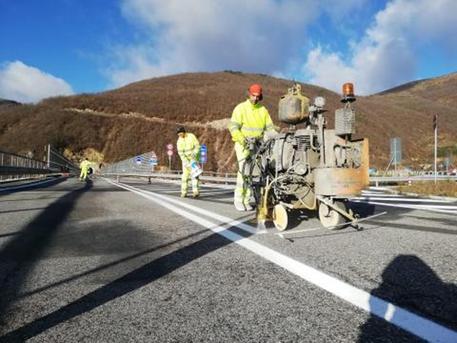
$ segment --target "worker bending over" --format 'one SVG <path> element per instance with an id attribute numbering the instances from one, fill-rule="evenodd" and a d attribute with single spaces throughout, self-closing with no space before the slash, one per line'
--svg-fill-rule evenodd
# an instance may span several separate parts
<path id="1" fill-rule="evenodd" d="M 198 197 L 200 193 L 199 187 L 200 187 L 199 177 L 191 178 L 192 163 L 197 163 L 199 159 L 200 145 L 198 140 L 195 135 L 191 133 L 186 131 L 184 127 L 179 127 L 177 130 L 178 137 L 177 144 L 177 150 L 182 162 L 182 168 L 181 193 L 181 197 L 187 197 L 187 192 L 189 179 L 191 179 L 193 195 L 194 198 Z"/>

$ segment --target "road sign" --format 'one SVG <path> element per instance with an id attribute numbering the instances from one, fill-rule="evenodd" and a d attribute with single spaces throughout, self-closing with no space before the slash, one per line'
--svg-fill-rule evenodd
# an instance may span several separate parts
<path id="1" fill-rule="evenodd" d="M 173 150 L 167 150 L 167 155 L 171 157 L 173 154 Z"/>
<path id="2" fill-rule="evenodd" d="M 204 144 L 203 143 L 200 147 L 200 163 L 204 164 L 205 163 L 207 162 L 207 146 Z"/>
<path id="3" fill-rule="evenodd" d="M 436 114 L 434 114 L 433 119 L 433 129 L 435 130 L 437 129 L 437 125 L 438 115 Z"/>
<path id="4" fill-rule="evenodd" d="M 167 144 L 166 146 L 167 150 L 173 150 L 174 147 L 173 144 Z"/>

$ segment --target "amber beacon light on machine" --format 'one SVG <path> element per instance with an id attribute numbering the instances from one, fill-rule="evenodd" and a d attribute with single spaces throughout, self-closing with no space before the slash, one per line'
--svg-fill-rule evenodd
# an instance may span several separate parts
<path id="1" fill-rule="evenodd" d="M 322 225 L 330 229 L 339 229 L 350 223 L 357 224 L 357 217 L 347 205 L 347 199 L 358 195 L 369 183 L 368 169 L 369 165 L 368 154 L 368 139 L 352 139 L 355 132 L 355 112 L 351 104 L 356 101 L 353 83 L 344 83 L 341 101 L 344 107 L 335 110 L 335 129 L 326 129 L 325 102 L 324 97 L 316 97 L 312 105 L 308 98 L 301 94 L 301 86 L 296 84 L 288 90 L 287 94 L 280 98 L 278 112 L 278 118 L 282 123 L 290 124 L 288 128 L 262 141 L 251 144 L 252 156 L 250 163 L 246 163 L 246 174 L 250 175 L 257 206 L 257 220 L 261 223 L 271 219 L 277 229 L 282 231 L 287 229 L 290 217 L 295 210 L 307 210 L 316 211 Z"/>

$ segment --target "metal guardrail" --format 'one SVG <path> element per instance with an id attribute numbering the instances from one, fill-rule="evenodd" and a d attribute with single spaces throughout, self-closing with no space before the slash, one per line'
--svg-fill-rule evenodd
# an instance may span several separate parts
<path id="1" fill-rule="evenodd" d="M 370 183 L 377 186 L 382 183 L 386 184 L 389 183 L 415 182 L 420 181 L 435 181 L 435 175 L 411 175 L 409 176 L 370 176 Z M 457 176 L 453 175 L 454 176 L 448 175 L 437 175 L 436 178 L 437 181 L 444 181 L 448 180 L 457 182 Z"/>
<path id="2" fill-rule="evenodd" d="M 154 152 L 148 152 L 140 155 L 123 160 L 103 167 L 100 171 L 101 176 L 113 177 L 117 179 L 121 177 L 138 177 L 152 179 L 152 178 L 173 179 L 181 179 L 182 170 L 171 170 L 164 172 L 156 172 L 155 170 L 157 162 L 156 156 Z M 222 183 L 236 183 L 236 173 L 227 173 L 204 171 L 199 180 Z"/>
<path id="3" fill-rule="evenodd" d="M 172 171 L 175 173 L 144 173 L 140 174 L 130 173 L 108 173 L 102 172 L 101 174 L 102 176 L 111 177 L 115 178 L 119 182 L 122 177 L 143 178 L 148 178 L 149 182 L 154 178 L 156 179 L 175 180 L 180 180 L 182 173 L 177 171 Z M 236 179 L 235 174 L 231 173 L 218 173 L 225 176 L 214 176 L 215 173 L 210 172 L 206 173 L 205 172 L 200 176 L 200 180 L 202 181 L 226 184 L 236 184 Z"/>
<path id="4" fill-rule="evenodd" d="M 74 165 L 73 162 L 68 159 L 50 145 L 48 145 L 47 152 L 47 163 L 48 169 L 54 172 L 77 174 L 80 170 L 79 167 Z"/>
<path id="5" fill-rule="evenodd" d="M 434 175 L 412 175 L 410 176 L 383 176 L 385 177 L 379 176 L 370 176 L 370 181 L 375 182 L 396 182 L 419 181 L 427 181 L 436 179 Z M 457 181 L 457 176 L 447 175 L 437 175 L 436 178 L 438 180 L 452 180 Z"/>
<path id="6" fill-rule="evenodd" d="M 42 161 L 32 159 L 27 157 L 12 153 L 9 153 L 4 151 L 0 151 L 0 174 L 7 174 L 15 170 L 36 170 L 37 172 L 41 172 L 47 169 L 47 163 Z"/>
<path id="7" fill-rule="evenodd" d="M 79 167 L 74 166 L 72 162 L 63 156 L 56 150 L 49 145 L 47 145 L 45 159 L 42 161 L 25 156 L 13 153 L 2 151 L 0 151 L 0 181 L 6 182 L 31 178 L 35 178 L 53 174 L 67 173 L 71 173 L 73 174 L 79 172 Z"/>
<path id="8" fill-rule="evenodd" d="M 110 173 L 102 172 L 102 176 L 113 177 L 119 180 L 123 177 L 143 178 L 154 179 L 152 178 L 172 180 L 179 180 L 181 177 L 181 171 L 171 171 L 166 173 L 157 173 L 153 172 L 137 173 L 129 172 L 119 173 Z M 394 176 L 376 177 L 370 177 L 370 184 L 378 186 L 382 184 L 424 181 L 434 181 L 434 176 L 427 175 L 423 176 L 406 176 L 398 177 Z M 218 173 L 204 172 L 200 178 L 203 181 L 227 184 L 236 184 L 236 173 Z M 457 181 L 457 176 L 437 176 L 437 180 L 444 180 Z"/>
<path id="9" fill-rule="evenodd" d="M 396 176 L 389 177 L 370 177 L 370 184 L 376 184 L 376 185 L 384 183 L 385 184 L 392 183 L 422 181 L 434 181 L 434 176 L 416 176 L 394 177 Z M 172 179 L 176 179 L 176 180 L 181 178 L 181 173 L 177 171 L 173 171 L 173 173 L 146 173 L 142 174 L 130 173 L 102 173 L 102 175 L 114 177 L 118 179 L 122 177 L 152 178 Z M 220 183 L 232 184 L 236 183 L 236 174 L 232 173 L 228 173 L 224 176 L 212 176 L 211 173 L 203 173 L 200 179 L 204 181 L 210 181 Z M 437 180 L 444 180 L 457 181 L 457 176 L 437 176 Z"/>
<path id="10" fill-rule="evenodd" d="M 151 178 L 171 179 L 180 179 L 182 172 L 177 170 L 171 170 L 164 172 L 155 172 L 156 156 L 154 152 L 149 152 L 105 166 L 100 172 L 102 176 L 113 177 L 119 180 L 122 177 L 127 177 L 148 178 L 150 182 Z M 413 175 L 403 176 L 370 176 L 370 184 L 378 185 L 384 182 L 384 184 L 414 181 L 430 181 L 435 179 L 435 175 L 417 175 L 415 171 Z M 210 182 L 230 184 L 236 183 L 236 173 L 204 172 L 200 178 L 201 180 Z M 436 180 L 450 180 L 457 181 L 457 176 L 441 175 L 437 175 Z"/>

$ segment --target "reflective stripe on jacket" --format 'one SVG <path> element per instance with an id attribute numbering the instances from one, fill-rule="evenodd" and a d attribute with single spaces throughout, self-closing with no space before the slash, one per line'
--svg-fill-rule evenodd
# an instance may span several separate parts
<path id="1" fill-rule="evenodd" d="M 199 154 L 200 146 L 199 142 L 195 135 L 186 131 L 184 137 L 179 137 L 177 143 L 177 148 L 178 154 L 183 162 L 189 162 L 193 159 L 196 159 Z"/>
<path id="2" fill-rule="evenodd" d="M 274 130 L 274 126 L 267 109 L 263 105 L 257 104 L 252 104 L 249 99 L 236 106 L 232 114 L 231 120 L 228 126 L 233 141 L 243 144 L 246 137 L 262 137 L 265 131 Z"/>

